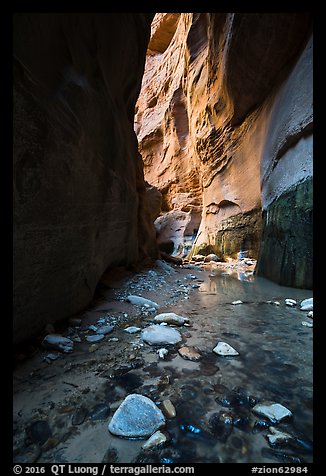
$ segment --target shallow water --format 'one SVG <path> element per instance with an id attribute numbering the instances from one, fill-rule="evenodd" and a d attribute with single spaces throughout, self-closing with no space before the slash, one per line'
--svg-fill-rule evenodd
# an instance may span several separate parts
<path id="1" fill-rule="evenodd" d="M 300 435 L 309 440 L 313 439 L 312 404 L 312 363 L 312 328 L 302 326 L 302 320 L 311 320 L 305 317 L 307 313 L 285 305 L 284 298 L 291 298 L 299 301 L 312 296 L 312 292 L 280 286 L 263 278 L 250 276 L 249 280 L 235 272 L 229 275 L 215 271 L 201 285 L 197 294 L 192 294 L 187 300 L 173 310 L 190 317 L 192 325 L 190 329 L 191 336 L 187 340 L 187 345 L 196 346 L 204 355 L 202 362 L 186 362 L 177 354 L 170 363 L 160 362 L 157 367 L 172 368 L 183 377 L 179 377 L 180 389 L 188 382 L 195 395 L 193 399 L 189 388 L 189 393 L 182 394 L 189 404 L 187 417 L 190 424 L 206 429 L 210 414 L 229 409 L 216 402 L 216 384 L 222 384 L 230 390 L 234 387 L 241 387 L 246 394 L 254 396 L 259 401 L 267 400 L 281 403 L 293 412 L 292 422 L 275 425 L 280 429 Z M 249 418 L 244 428 L 233 427 L 231 433 L 226 442 L 200 441 L 193 434 L 191 439 L 197 446 L 197 456 L 214 461 L 218 456 L 219 462 L 265 462 L 280 461 L 280 454 L 266 451 L 269 447 L 265 437 L 268 431 L 253 432 L 254 423 L 260 419 L 253 415 L 249 406 L 236 405 L 234 409 Z M 215 356 L 211 352 L 219 340 L 227 342 L 239 352 L 240 356 L 230 357 Z M 312 454 L 287 448 L 283 452 L 307 462 L 312 461 Z M 270 304 L 265 301 L 280 301 L 280 306 Z M 176 383 L 170 399 L 178 393 Z M 236 300 L 241 300 L 244 304 L 234 305 L 230 304 Z M 283 461 L 291 462 L 291 457 L 283 456 Z"/>
<path id="2" fill-rule="evenodd" d="M 291 308 L 285 305 L 284 298 L 291 298 L 299 301 L 312 296 L 312 291 L 284 287 L 239 269 L 220 270 L 216 269 L 202 271 L 198 268 L 194 271 L 199 279 L 190 282 L 201 284 L 182 299 L 169 302 L 160 312 L 174 312 L 190 318 L 190 327 L 177 327 L 183 337 L 181 344 L 165 347 L 170 351 L 164 360 L 158 359 L 156 351 L 161 346 L 151 346 L 142 342 L 139 335 L 128 335 L 118 328 L 111 334 L 119 337 L 119 344 L 103 340 L 95 354 L 88 354 L 88 344 L 82 342 L 75 352 L 35 371 L 33 376 L 41 382 L 39 388 L 39 402 L 32 398 L 35 388 L 27 380 L 18 385 L 14 403 L 16 413 L 39 414 L 39 419 L 47 419 L 57 440 L 53 449 L 44 450 L 37 462 L 48 462 L 193 463 L 234 463 L 312 462 L 311 442 L 313 437 L 312 406 L 313 390 L 312 371 L 313 329 L 302 325 L 302 321 L 312 321 L 299 307 Z M 143 440 L 127 440 L 113 436 L 108 432 L 107 425 L 116 409 L 129 393 L 145 394 L 159 405 L 163 400 L 170 399 L 176 408 L 177 418 L 167 419 L 166 430 L 172 439 L 167 446 L 149 451 L 141 451 Z M 292 411 L 293 417 L 288 422 L 271 425 L 299 438 L 294 445 L 271 449 L 266 438 L 271 424 L 252 413 L 254 402 L 265 400 L 281 403 Z M 82 405 L 88 407 L 103 403 L 111 406 L 110 416 L 102 421 L 87 420 L 79 426 L 72 426 L 71 414 L 57 411 L 64 393 L 75 410 Z M 234 357 L 221 357 L 212 352 L 218 341 L 226 341 L 240 353 Z M 197 362 L 183 359 L 176 350 L 183 345 L 196 347 L 203 357 Z M 152 315 L 135 317 L 127 324 L 144 327 L 151 323 Z M 137 356 L 130 371 L 121 371 L 131 350 L 132 345 Z M 121 370 L 116 375 L 104 378 L 102 374 L 114 362 Z M 224 424 L 217 416 L 224 412 Z M 84 386 L 88 381 L 90 390 L 86 393 Z M 242 304 L 232 305 L 235 300 L 242 300 Z M 265 302 L 278 300 L 280 305 Z M 180 278 L 183 284 L 183 276 L 176 274 L 175 279 Z M 30 372 L 27 365 L 24 373 Z"/>

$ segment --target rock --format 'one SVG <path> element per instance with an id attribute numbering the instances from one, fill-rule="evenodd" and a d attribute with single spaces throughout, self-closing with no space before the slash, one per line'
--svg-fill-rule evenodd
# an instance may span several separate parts
<path id="1" fill-rule="evenodd" d="M 165 417 L 159 408 L 155 405 L 153 401 L 146 397 L 138 394 L 130 394 L 125 399 L 114 414 L 108 426 L 110 432 L 115 435 L 128 438 L 145 438 L 151 435 L 165 424 Z"/>
<path id="2" fill-rule="evenodd" d="M 42 344 L 42 346 L 49 349 L 54 349 L 65 353 L 69 353 L 73 351 L 74 345 L 73 341 L 70 339 L 62 336 L 58 334 L 49 334 L 43 339 Z"/>
<path id="3" fill-rule="evenodd" d="M 301 300 L 300 306 L 300 310 L 305 311 L 312 311 L 313 309 L 313 298 L 309 298 L 302 301 Z"/>
<path id="4" fill-rule="evenodd" d="M 91 420 L 94 421 L 106 419 L 109 415 L 110 413 L 110 409 L 109 405 L 104 403 L 99 403 L 101 404 L 98 404 L 91 410 L 90 415 Z"/>
<path id="5" fill-rule="evenodd" d="M 97 329 L 96 333 L 100 335 L 105 335 L 111 332 L 114 328 L 114 327 L 110 325 L 107 325 L 102 327 L 98 329 Z"/>
<path id="6" fill-rule="evenodd" d="M 185 346 L 178 349 L 178 353 L 179 353 L 181 357 L 187 360 L 196 361 L 200 360 L 202 357 L 202 355 L 193 347 L 189 347 Z"/>
<path id="7" fill-rule="evenodd" d="M 94 332 L 96 332 L 98 329 L 98 327 L 94 325 L 90 325 L 89 327 L 88 325 L 88 330 L 90 330 Z"/>
<path id="8" fill-rule="evenodd" d="M 216 262 L 221 261 L 219 257 L 216 254 L 212 253 L 210 254 L 208 254 L 204 259 L 204 261 L 205 263 L 213 261 Z"/>
<path id="9" fill-rule="evenodd" d="M 156 431 L 142 446 L 142 449 L 147 450 L 161 446 L 168 441 L 168 439 L 166 435 L 160 431 Z"/>
<path id="10" fill-rule="evenodd" d="M 233 347 L 231 347 L 228 343 L 220 341 L 213 350 L 216 354 L 223 356 L 234 356 L 239 355 L 239 351 L 238 353 Z"/>
<path id="11" fill-rule="evenodd" d="M 313 310 L 311 311 L 309 311 L 307 315 L 307 317 L 312 318 L 313 318 Z"/>
<path id="12" fill-rule="evenodd" d="M 205 260 L 206 257 L 205 256 L 200 254 L 197 254 L 193 256 L 192 257 L 191 259 L 196 262 L 200 262 Z"/>
<path id="13" fill-rule="evenodd" d="M 51 430 L 47 421 L 43 420 L 38 420 L 40 421 L 33 422 L 30 427 L 29 426 L 28 432 L 31 438 L 34 443 L 44 444 L 52 434 Z"/>
<path id="14" fill-rule="evenodd" d="M 237 301 L 234 301 L 230 304 L 234 305 L 238 305 L 243 303 L 243 301 L 239 300 L 235 300 Z"/>
<path id="15" fill-rule="evenodd" d="M 141 331 L 141 328 L 134 326 L 130 326 L 126 328 L 122 331 L 129 333 L 129 334 L 133 334 L 138 332 Z"/>
<path id="16" fill-rule="evenodd" d="M 286 300 L 285 298 L 285 304 L 288 306 L 293 307 L 297 305 L 297 302 L 295 300 L 287 298 Z"/>
<path id="17" fill-rule="evenodd" d="M 256 415 L 265 417 L 269 419 L 273 423 L 278 423 L 284 420 L 292 417 L 292 412 L 284 406 L 278 403 L 266 401 L 255 405 L 252 410 Z"/>
<path id="18" fill-rule="evenodd" d="M 35 463 L 41 455 L 42 451 L 41 445 L 37 444 L 33 444 L 26 447 L 28 448 L 23 448 L 19 453 L 15 455 L 14 453 L 13 458 L 13 462 L 16 464 L 29 463 L 27 464 Z"/>
<path id="19" fill-rule="evenodd" d="M 283 446 L 289 443 L 289 441 L 293 439 L 293 436 L 285 432 L 280 431 L 274 427 L 270 425 L 269 430 L 271 433 L 266 435 L 266 438 L 271 446 L 273 447 L 278 446 Z"/>
<path id="20" fill-rule="evenodd" d="M 228 438 L 232 432 L 233 428 L 233 418 L 231 414 L 223 411 L 218 413 L 214 413 L 210 418 L 208 424 L 211 430 L 213 435 L 219 440 L 225 443 Z"/>
<path id="21" fill-rule="evenodd" d="M 176 417 L 176 410 L 171 400 L 167 399 L 162 402 L 161 407 L 163 413 L 166 417 L 167 418 L 172 418 Z"/>
<path id="22" fill-rule="evenodd" d="M 158 356 L 160 359 L 164 359 L 167 354 L 168 354 L 168 350 L 164 348 L 160 348 L 162 349 L 158 349 L 157 352 Z"/>
<path id="23" fill-rule="evenodd" d="M 53 361 L 58 359 L 62 354 L 58 352 L 52 352 L 48 353 L 45 357 L 45 360 L 48 361 Z"/>
<path id="24" fill-rule="evenodd" d="M 181 341 L 183 336 L 179 333 L 176 329 L 156 324 L 154 324 L 144 329 L 141 333 L 141 338 L 146 342 L 151 345 L 156 344 L 175 344 Z"/>
<path id="25" fill-rule="evenodd" d="M 97 334 L 95 335 L 91 335 L 86 337 L 86 339 L 88 342 L 92 342 L 93 343 L 98 342 L 104 339 L 104 335 L 102 334 Z"/>
<path id="26" fill-rule="evenodd" d="M 170 313 L 163 313 L 158 315 L 154 317 L 154 321 L 158 323 L 160 323 L 164 322 L 170 324 L 174 324 L 178 326 L 181 326 L 189 322 L 189 318 L 178 315 L 172 312 Z"/>
<path id="27" fill-rule="evenodd" d="M 245 264 L 250 266 L 255 265 L 256 261 L 255 260 L 248 258 L 250 259 L 244 259 L 244 262 Z"/>
<path id="28" fill-rule="evenodd" d="M 72 424 L 75 425 L 79 425 L 83 423 L 88 415 L 88 410 L 84 407 L 83 406 L 78 408 L 77 409 L 73 415 L 72 418 Z"/>
<path id="29" fill-rule="evenodd" d="M 133 295 L 129 295 L 127 298 L 127 302 L 128 301 L 132 304 L 140 306 L 153 307 L 157 309 L 159 308 L 159 305 L 157 303 L 142 297 Z"/>
<path id="30" fill-rule="evenodd" d="M 306 321 L 302 321 L 302 325 L 308 327 L 312 328 L 313 327 L 313 323 L 311 322 Z"/>

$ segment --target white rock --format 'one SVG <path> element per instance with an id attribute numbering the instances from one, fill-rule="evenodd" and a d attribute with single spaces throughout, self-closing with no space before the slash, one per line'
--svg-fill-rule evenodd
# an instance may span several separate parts
<path id="1" fill-rule="evenodd" d="M 49 349 L 53 349 L 58 350 L 65 353 L 69 353 L 73 351 L 74 344 L 72 340 L 68 338 L 62 336 L 58 334 L 49 334 L 43 339 L 42 343 L 42 346 Z"/>
<path id="2" fill-rule="evenodd" d="M 300 306 L 300 310 L 306 311 L 310 311 L 313 310 L 313 298 L 309 298 L 302 301 L 301 302 Z"/>
<path id="3" fill-rule="evenodd" d="M 150 345 L 155 344 L 174 344 L 181 341 L 182 337 L 180 333 L 175 329 L 167 326 L 165 326 L 154 324 L 142 330 L 141 338 Z"/>
<path id="4" fill-rule="evenodd" d="M 307 317 L 312 318 L 313 318 L 313 311 L 309 311 L 307 315 Z"/>
<path id="5" fill-rule="evenodd" d="M 144 450 L 148 450 L 159 446 L 163 444 L 167 441 L 167 438 L 165 434 L 160 431 L 156 431 L 142 446 L 143 451 Z"/>
<path id="6" fill-rule="evenodd" d="M 287 298 L 286 300 L 285 298 L 285 304 L 288 306 L 292 307 L 296 306 L 297 302 L 295 300 Z"/>
<path id="7" fill-rule="evenodd" d="M 272 426 L 271 427 L 270 425 L 269 430 L 272 434 L 267 434 L 266 437 L 271 445 L 280 444 L 286 444 L 288 441 L 293 439 L 292 435 L 288 434 L 289 433 L 279 431 L 279 430 Z"/>
<path id="8" fill-rule="evenodd" d="M 147 397 L 137 394 L 130 394 L 124 400 L 114 414 L 108 426 L 108 430 L 113 434 L 118 436 L 130 438 L 145 438 L 151 435 L 165 424 L 165 418 L 160 409 L 156 406 L 154 402 Z"/>
<path id="9" fill-rule="evenodd" d="M 278 403 L 270 402 L 264 402 L 257 404 L 253 407 L 252 411 L 256 414 L 267 418 L 273 423 L 277 423 L 287 418 L 292 417 L 292 412 L 284 406 Z"/>
<path id="10" fill-rule="evenodd" d="M 204 261 L 205 263 L 213 261 L 216 262 L 220 261 L 220 259 L 216 254 L 212 253 L 204 257 Z"/>
<path id="11" fill-rule="evenodd" d="M 140 306 L 145 306 L 147 305 L 149 307 L 159 308 L 159 305 L 155 302 L 142 297 L 133 295 L 129 295 L 127 298 L 128 301 L 132 304 Z"/>
<path id="12" fill-rule="evenodd" d="M 104 339 L 104 335 L 102 334 L 94 334 L 96 335 L 87 336 L 86 339 L 89 342 L 93 342 L 91 343 L 102 341 L 100 340 Z"/>
<path id="13" fill-rule="evenodd" d="M 230 304 L 235 305 L 241 304 L 244 303 L 240 300 L 237 300 L 235 301 L 234 301 Z"/>
<path id="14" fill-rule="evenodd" d="M 141 331 L 141 328 L 134 326 L 130 326 L 126 328 L 125 327 L 124 332 L 130 333 L 128 334 L 133 334 L 138 332 Z"/>
<path id="15" fill-rule="evenodd" d="M 158 323 L 162 323 L 162 322 L 170 324 L 174 324 L 180 326 L 184 325 L 187 322 L 189 322 L 189 318 L 178 315 L 172 312 L 170 313 L 161 313 L 154 317 L 154 321 Z"/>
<path id="16" fill-rule="evenodd" d="M 311 322 L 306 321 L 302 321 L 302 325 L 307 327 L 311 327 L 311 328 L 313 327 L 313 323 Z"/>
<path id="17" fill-rule="evenodd" d="M 164 359 L 167 354 L 168 354 L 168 350 L 164 348 L 161 348 L 157 350 L 158 357 L 161 359 Z"/>
<path id="18" fill-rule="evenodd" d="M 216 354 L 224 356 L 235 356 L 240 354 L 232 347 L 227 343 L 225 342 L 220 341 L 213 350 Z"/>

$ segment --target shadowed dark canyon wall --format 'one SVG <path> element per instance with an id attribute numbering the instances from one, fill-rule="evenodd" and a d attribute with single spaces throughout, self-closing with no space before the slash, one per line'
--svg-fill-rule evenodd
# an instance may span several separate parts
<path id="1" fill-rule="evenodd" d="M 154 18 L 141 94 L 138 101 L 135 126 L 145 167 L 145 178 L 162 192 L 162 212 L 156 223 L 158 238 L 162 243 L 174 242 L 174 254 L 189 250 L 183 245 L 195 238 L 189 255 L 215 252 L 220 258 L 235 257 L 241 249 L 246 249 L 252 257 L 259 258 L 258 273 L 282 284 L 310 288 L 312 284 L 312 191 L 311 186 L 312 162 L 312 42 L 309 38 L 312 30 L 310 14 L 290 13 L 269 14 L 265 13 L 160 13 Z"/>
<path id="2" fill-rule="evenodd" d="M 42 328 L 47 323 L 57 321 L 80 310 L 89 303 L 99 280 L 106 268 L 121 265 L 131 265 L 147 258 L 157 256 L 155 233 L 146 200 L 146 192 L 141 159 L 137 150 L 137 140 L 133 130 L 134 108 L 140 89 L 153 14 L 17 14 L 14 19 L 14 328 L 15 342 L 20 342 Z"/>

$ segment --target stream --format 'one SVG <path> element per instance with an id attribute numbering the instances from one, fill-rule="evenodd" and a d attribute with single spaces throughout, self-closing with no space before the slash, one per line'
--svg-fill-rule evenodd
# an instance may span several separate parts
<path id="1" fill-rule="evenodd" d="M 313 335 L 312 320 L 300 307 L 301 300 L 312 297 L 312 291 L 279 286 L 240 267 L 198 266 L 179 268 L 167 265 L 121 281 L 118 286 L 102 287 L 100 297 L 82 318 L 84 325 L 65 334 L 77 336 L 73 354 L 61 354 L 50 362 L 42 348 L 31 357 L 17 364 L 14 374 L 14 462 L 87 463 L 109 462 L 114 463 L 289 463 L 312 462 L 313 418 Z M 127 395 L 136 393 L 148 397 L 160 407 L 162 400 L 171 400 L 176 411 L 175 418 L 167 418 L 164 431 L 169 436 L 165 445 L 149 450 L 142 449 L 145 440 L 120 438 L 108 432 L 108 425 L 115 411 Z M 175 327 L 182 334 L 182 342 L 174 345 L 150 345 L 142 341 L 140 333 L 129 334 L 123 330 L 128 326 L 146 327 L 151 324 L 156 313 L 127 304 L 124 298 L 132 292 L 161 303 L 160 312 L 172 312 L 189 318 L 189 326 Z M 279 403 L 291 411 L 292 418 L 274 424 L 253 412 L 254 405 L 265 401 Z M 103 316 L 115 329 L 99 343 L 90 345 L 84 338 L 89 332 L 87 327 Z M 237 356 L 221 356 L 211 351 L 219 341 L 226 342 L 239 352 Z M 183 346 L 194 348 L 201 355 L 198 361 L 186 360 L 177 351 Z M 266 437 L 277 430 L 291 436 L 272 445 Z M 169 351 L 164 359 L 158 357 L 157 350 L 163 347 Z M 298 304 L 292 307 L 285 304 L 286 297 L 296 300 Z"/>

